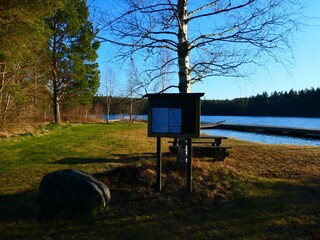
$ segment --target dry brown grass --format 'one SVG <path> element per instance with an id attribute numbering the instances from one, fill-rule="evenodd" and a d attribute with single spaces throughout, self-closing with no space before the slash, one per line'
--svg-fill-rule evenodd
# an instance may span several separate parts
<path id="1" fill-rule="evenodd" d="M 319 147 L 284 145 L 272 145 L 235 141 L 230 140 L 230 144 L 233 145 L 230 155 L 223 164 L 233 168 L 238 172 L 247 175 L 259 177 L 296 180 L 306 180 L 320 177 L 320 147 Z"/>

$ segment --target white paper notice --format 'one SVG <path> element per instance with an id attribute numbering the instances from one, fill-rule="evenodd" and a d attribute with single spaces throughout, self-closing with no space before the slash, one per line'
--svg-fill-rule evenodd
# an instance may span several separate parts
<path id="1" fill-rule="evenodd" d="M 170 108 L 169 111 L 169 132 L 172 133 L 181 133 L 181 125 L 182 120 L 181 113 L 181 109 L 179 108 Z"/>
<path id="2" fill-rule="evenodd" d="M 157 133 L 181 133 L 182 118 L 181 109 L 179 108 L 153 108 L 152 111 L 152 132 Z"/>
<path id="3" fill-rule="evenodd" d="M 167 108 L 152 108 L 152 132 L 166 133 L 169 132 L 169 109 Z"/>

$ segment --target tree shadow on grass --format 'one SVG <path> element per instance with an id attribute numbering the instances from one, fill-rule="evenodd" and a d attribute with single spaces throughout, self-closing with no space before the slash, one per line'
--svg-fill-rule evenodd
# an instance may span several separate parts
<path id="1" fill-rule="evenodd" d="M 136 220 L 127 223 L 136 231 L 130 232 L 134 235 L 142 232 L 147 235 L 142 236 L 147 239 L 160 238 L 179 239 L 291 239 L 296 237 L 300 239 L 318 239 L 320 231 L 320 215 L 318 211 L 320 207 L 320 198 L 319 179 L 315 179 L 305 184 L 282 182 L 267 182 L 261 181 L 251 182 L 251 187 L 257 194 L 221 201 L 216 201 L 209 198 L 203 198 L 199 192 L 195 192 L 191 195 L 178 193 L 166 192 L 159 194 L 145 192 L 141 189 L 127 188 L 114 188 L 112 200 L 112 211 L 114 216 L 125 216 Z M 183 222 L 182 232 L 176 231 L 171 227 Z M 119 223 L 119 227 L 118 238 L 124 232 Z M 167 229 L 158 233 L 157 229 Z M 140 216 L 139 221 L 135 216 Z"/>
<path id="2" fill-rule="evenodd" d="M 102 237 L 97 229 L 105 229 L 112 232 L 112 239 L 120 239 L 128 234 L 128 239 L 233 239 L 291 239 L 296 237 L 300 239 L 317 239 L 319 231 L 320 217 L 318 210 L 320 206 L 320 183 L 319 178 L 314 178 L 305 183 L 292 183 L 276 181 L 252 181 L 247 185 L 251 191 L 257 191 L 257 194 L 247 195 L 225 201 L 218 201 L 208 198 L 202 197 L 201 193 L 197 191 L 189 195 L 176 192 L 166 191 L 160 194 L 153 191 L 151 185 L 143 186 L 128 180 L 125 185 L 121 182 L 112 186 L 110 207 L 105 215 L 101 215 L 85 218 L 77 228 L 78 219 L 68 220 L 69 228 L 60 230 L 63 224 L 62 220 L 50 220 L 48 225 L 43 221 L 32 222 L 37 216 L 36 190 L 9 195 L 0 195 L 0 223 L 9 223 L 11 231 L 20 231 L 27 234 L 35 227 L 48 230 L 42 232 L 46 237 L 34 232 L 33 238 L 58 238 L 59 234 L 63 234 L 64 238 L 74 235 L 76 229 L 78 237 L 89 236 L 93 239 L 98 239 Z M 128 171 L 123 173 L 127 176 L 129 170 L 136 171 L 132 166 Z M 166 229 L 166 231 L 159 231 L 159 229 Z M 16 221 L 15 225 L 10 223 Z M 93 222 L 95 227 L 91 227 Z"/>
<path id="3" fill-rule="evenodd" d="M 26 191 L 10 195 L 0 195 L 0 222 L 8 222 L 16 220 L 23 220 L 32 219 L 38 216 L 39 210 L 37 203 L 37 194 L 36 190 L 29 190 L 31 191 Z"/>
<path id="4" fill-rule="evenodd" d="M 142 153 L 138 155 L 117 154 L 111 155 L 115 158 L 91 158 L 71 157 L 65 158 L 52 162 L 52 164 L 63 164 L 68 165 L 87 164 L 95 164 L 95 163 L 99 164 L 104 163 L 118 163 L 127 164 L 137 162 L 141 160 L 150 160 L 155 158 L 155 153 Z"/>

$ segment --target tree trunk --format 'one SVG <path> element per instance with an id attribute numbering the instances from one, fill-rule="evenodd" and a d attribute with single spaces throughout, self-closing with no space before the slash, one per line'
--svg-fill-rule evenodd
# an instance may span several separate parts
<path id="1" fill-rule="evenodd" d="M 109 125 L 110 121 L 110 117 L 111 103 L 111 96 L 108 96 L 108 94 L 106 98 L 107 104 L 107 122 Z"/>
<path id="2" fill-rule="evenodd" d="M 188 31 L 188 27 L 187 4 L 188 0 L 179 0 L 178 3 L 179 17 L 179 21 L 178 44 L 178 54 L 179 76 L 179 92 L 182 93 L 190 93 L 191 91 L 189 65 L 189 52 Z"/>
<path id="3" fill-rule="evenodd" d="M 7 112 L 9 107 L 10 99 L 10 94 L 9 92 L 5 92 L 4 90 L 6 83 L 5 84 L 6 70 L 6 62 L 0 64 L 3 65 L 2 75 L 0 81 L 0 120 L 0 131 L 2 131 L 6 122 Z"/>
<path id="4" fill-rule="evenodd" d="M 188 25 L 187 6 L 188 0 L 179 0 L 178 3 L 179 30 L 178 35 L 178 54 L 179 76 L 179 93 L 190 93 L 191 91 L 189 64 L 189 53 L 188 30 Z M 177 162 L 180 167 L 184 167 L 187 162 L 187 150 L 186 139 L 182 138 L 183 139 L 179 139 Z"/>
<path id="5" fill-rule="evenodd" d="M 9 93 L 7 93 L 7 96 L 5 101 L 5 105 L 2 111 L 0 126 L 0 130 L 2 131 L 6 123 L 7 115 L 7 110 L 8 112 L 11 97 Z"/>
<path id="6" fill-rule="evenodd" d="M 60 111 L 59 98 L 59 93 L 58 95 L 59 88 L 58 69 L 57 56 L 56 56 L 58 51 L 57 48 L 58 42 L 57 38 L 59 37 L 55 34 L 54 33 L 53 40 L 53 46 L 52 53 L 53 51 L 52 68 L 52 74 L 53 80 L 52 78 L 53 84 L 53 97 L 54 117 L 54 123 L 58 125 L 61 123 Z M 56 21 L 54 21 L 54 26 L 56 29 Z"/>
<path id="7" fill-rule="evenodd" d="M 4 81 L 6 72 L 6 62 L 2 63 L 1 62 L 0 66 L 3 65 L 2 75 L 0 79 L 0 117 L 2 117 L 4 109 L 2 106 L 3 102 L 4 95 L 4 91 L 3 90 L 5 85 Z M 2 130 L 2 123 L 0 126 L 0 130 Z"/>
<path id="8" fill-rule="evenodd" d="M 107 122 L 109 125 L 110 121 L 110 108 L 108 104 L 107 111 Z"/>
<path id="9" fill-rule="evenodd" d="M 89 110 L 85 109 L 84 117 L 84 121 L 87 122 L 88 120 L 88 111 Z"/>
<path id="10" fill-rule="evenodd" d="M 33 103 L 36 108 L 38 104 L 38 80 L 37 69 L 35 66 L 33 70 L 34 72 L 34 86 Z"/>
<path id="11" fill-rule="evenodd" d="M 130 100 L 130 109 L 129 122 L 132 122 L 133 120 L 132 116 L 133 114 L 133 102 L 132 95 L 131 93 Z"/>
<path id="12" fill-rule="evenodd" d="M 53 83 L 54 87 L 53 94 L 54 112 L 54 123 L 58 125 L 61 123 L 60 108 L 58 96 L 58 90 L 57 81 L 55 78 Z"/>

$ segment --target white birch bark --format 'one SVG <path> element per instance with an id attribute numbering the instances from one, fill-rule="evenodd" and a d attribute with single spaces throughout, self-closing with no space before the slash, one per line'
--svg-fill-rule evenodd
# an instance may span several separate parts
<path id="1" fill-rule="evenodd" d="M 179 92 L 182 93 L 191 93 L 190 74 L 189 52 L 188 31 L 188 21 L 187 8 L 188 0 L 179 0 L 178 3 L 178 23 L 179 27 L 178 34 L 178 54 L 179 76 Z"/>
<path id="2" fill-rule="evenodd" d="M 178 0 L 178 23 L 179 27 L 178 38 L 178 55 L 179 77 L 179 93 L 190 93 L 191 91 L 190 77 L 189 56 L 188 28 L 188 21 L 187 8 L 188 0 Z M 188 154 L 187 149 L 186 139 L 180 137 L 179 141 L 178 148 L 177 162 L 180 167 L 187 163 L 187 158 Z"/>

